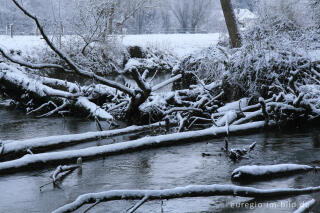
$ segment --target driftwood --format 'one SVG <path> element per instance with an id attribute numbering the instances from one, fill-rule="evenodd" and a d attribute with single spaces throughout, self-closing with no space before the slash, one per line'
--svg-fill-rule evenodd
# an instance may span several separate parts
<path id="1" fill-rule="evenodd" d="M 72 173 L 75 169 L 79 169 L 82 170 L 82 160 L 83 159 L 79 158 L 77 160 L 77 165 L 69 165 L 71 166 L 63 165 L 65 166 L 59 165 L 51 175 L 50 178 L 53 180 L 48 183 L 41 186 L 40 187 L 40 191 L 42 191 L 42 188 L 48 185 L 53 184 L 53 186 L 57 186 L 58 182 L 58 181 L 62 181 L 65 177 Z"/>
<path id="2" fill-rule="evenodd" d="M 174 199 L 177 198 L 200 197 L 219 196 L 234 196 L 254 198 L 264 199 L 268 198 L 283 197 L 289 197 L 306 194 L 309 194 L 320 191 L 320 187 L 314 187 L 298 189 L 290 188 L 270 189 L 272 190 L 262 189 L 258 189 L 250 187 L 245 187 L 230 185 L 193 185 L 195 186 L 190 186 L 171 189 L 157 190 L 119 190 L 109 191 L 97 193 L 85 194 L 78 197 L 75 201 L 71 203 L 57 209 L 52 213 L 57 213 L 72 212 L 78 209 L 86 204 L 90 204 L 98 202 L 104 202 L 118 200 L 142 200 L 139 202 L 143 204 L 143 203 L 148 200 Z"/>
<path id="3" fill-rule="evenodd" d="M 225 147 L 224 149 L 228 157 L 233 161 L 238 161 L 245 157 L 245 155 L 246 155 L 250 152 L 255 149 L 256 144 L 255 142 L 250 145 L 250 146 L 242 148 L 240 149 L 239 147 L 238 149 L 236 148 L 229 149 L 229 142 L 228 138 L 225 138 Z"/>
<path id="4" fill-rule="evenodd" d="M 281 164 L 277 165 L 271 165 L 259 166 L 255 165 L 249 166 L 243 166 L 236 169 L 232 172 L 232 180 L 239 181 L 255 181 L 259 180 L 268 179 L 293 175 L 301 173 L 305 173 L 313 171 L 319 171 L 320 167 L 314 167 L 306 165 L 290 164 Z"/>

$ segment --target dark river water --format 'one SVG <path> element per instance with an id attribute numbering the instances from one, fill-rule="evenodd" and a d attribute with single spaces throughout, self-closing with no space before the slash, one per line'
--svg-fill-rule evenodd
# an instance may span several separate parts
<path id="1" fill-rule="evenodd" d="M 160 189 L 197 184 L 232 184 L 230 177 L 232 171 L 242 165 L 259 164 L 294 163 L 314 165 L 319 165 L 320 159 L 320 139 L 318 127 L 301 130 L 294 129 L 283 132 L 276 131 L 243 136 L 230 137 L 231 147 L 237 147 L 251 144 L 255 141 L 257 145 L 254 151 L 249 155 L 249 159 L 245 159 L 238 163 L 234 163 L 227 159 L 221 150 L 223 139 L 217 139 L 200 142 L 188 143 L 184 145 L 154 149 L 97 159 L 92 161 L 84 162 L 82 175 L 75 172 L 66 178 L 59 189 L 49 185 L 41 193 L 38 187 L 50 181 L 49 177 L 56 165 L 48 165 L 49 168 L 6 175 L 0 173 L 0 212 L 18 213 L 23 212 L 49 212 L 67 203 L 71 202 L 81 194 L 95 192 L 118 189 Z M 164 200 L 162 204 L 158 201 L 152 201 L 143 205 L 137 212 L 146 213 L 173 213 L 223 212 L 292 212 L 295 206 L 314 197 L 320 204 L 320 193 L 310 195 L 300 196 L 281 200 L 253 201 L 250 205 L 259 204 L 259 208 L 250 209 L 244 207 L 235 209 L 234 204 L 250 200 L 236 197 L 218 197 Z M 4 109 L 0 109 L 0 140 L 19 139 L 73 133 L 78 133 L 97 130 L 94 122 L 86 119 L 68 118 L 47 118 L 39 119 L 28 116 L 21 112 Z M 294 187 L 319 186 L 320 182 L 319 174 L 315 173 L 306 174 L 266 181 L 252 183 L 247 185 L 260 188 Z M 132 201 L 119 201 L 99 204 L 89 212 L 124 212 L 136 203 Z M 67 148 L 71 149 L 80 148 L 91 146 L 97 146 L 97 141 Z M 115 138 L 119 141 L 135 138 L 134 134 Z M 320 212 L 320 205 L 315 206 L 315 212 Z M 210 153 L 210 157 L 202 157 L 202 153 Z M 83 208 L 76 212 L 83 212 L 85 208 Z"/>

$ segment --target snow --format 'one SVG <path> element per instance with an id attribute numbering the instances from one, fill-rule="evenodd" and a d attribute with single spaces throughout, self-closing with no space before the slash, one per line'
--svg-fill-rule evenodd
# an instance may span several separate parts
<path id="1" fill-rule="evenodd" d="M 125 46 L 139 46 L 145 48 L 150 47 L 160 49 L 158 50 L 168 51 L 181 58 L 185 57 L 185 56 L 209 47 L 218 43 L 220 35 L 219 33 L 214 33 L 210 34 L 154 34 L 132 35 L 127 35 L 123 36 L 122 41 Z M 15 36 L 12 38 L 9 36 L 4 35 L 0 35 L 0 45 L 8 50 L 12 49 L 17 50 L 21 50 L 25 54 L 31 54 L 32 56 L 32 51 L 46 47 L 45 41 L 39 36 Z M 72 36 L 68 36 L 68 40 L 72 38 Z"/>
<path id="2" fill-rule="evenodd" d="M 231 110 L 227 112 L 226 111 L 225 115 L 220 118 L 216 121 L 217 126 L 223 126 L 227 124 L 231 124 L 233 121 L 237 119 L 237 112 L 235 110 Z"/>
<path id="3" fill-rule="evenodd" d="M 34 92 L 40 96 L 44 96 L 48 95 L 66 97 L 74 97 L 74 94 L 73 94 L 59 90 L 53 89 L 52 88 L 42 84 L 39 80 L 31 78 L 25 73 L 22 71 L 12 66 L 7 65 L 3 63 L 1 64 L 0 65 L 0 78 L 4 78 L 8 81 L 16 85 L 21 85 L 25 90 Z"/>
<path id="4" fill-rule="evenodd" d="M 256 165 L 248 166 L 243 166 L 236 169 L 232 172 L 232 179 L 237 180 L 245 179 L 250 178 L 257 178 L 273 176 L 286 173 L 301 172 L 305 171 L 306 172 L 313 170 L 314 168 L 310 166 L 305 165 L 291 164 L 279 164 L 277 165 L 268 165 L 260 166 Z"/>
<path id="5" fill-rule="evenodd" d="M 151 90 L 154 91 L 156 91 L 166 86 L 166 85 L 170 85 L 168 84 L 172 83 L 177 80 L 183 77 L 182 76 L 180 73 L 179 75 L 177 75 L 165 81 L 164 81 L 161 83 L 154 86 L 153 86 Z"/>
<path id="6" fill-rule="evenodd" d="M 222 107 L 216 110 L 219 112 L 224 112 L 232 110 L 237 110 L 238 112 L 239 108 L 239 104 L 240 105 L 242 109 L 243 108 L 248 106 L 247 102 L 248 102 L 247 98 L 245 98 L 241 99 L 241 100 L 230 103 L 228 103 Z"/>
<path id="7" fill-rule="evenodd" d="M 0 100 L 0 107 L 7 107 L 11 106 L 14 102 L 14 100 L 10 99 L 1 100 L 1 97 Z"/>
<path id="8" fill-rule="evenodd" d="M 310 58 L 312 62 L 320 61 L 320 49 L 315 49 L 317 50 L 312 50 L 308 52 Z"/>
<path id="9" fill-rule="evenodd" d="M 96 193 L 92 193 L 81 195 L 73 202 L 59 208 L 52 212 L 55 213 L 59 213 L 75 211 L 76 210 L 85 204 L 93 203 L 97 201 L 104 202 L 115 200 L 136 200 L 147 199 L 151 200 L 160 199 L 168 199 L 192 197 L 224 196 L 234 196 L 256 198 L 271 198 L 275 196 L 291 196 L 295 194 L 307 194 L 320 191 L 320 187 L 313 187 L 301 189 L 290 188 L 270 189 L 259 189 L 251 187 L 247 187 L 231 185 L 221 185 L 216 184 L 212 185 L 191 185 L 184 187 L 179 187 L 171 189 L 155 190 L 117 190 L 107 191 Z"/>
<path id="10" fill-rule="evenodd" d="M 245 9 L 237 9 L 236 11 L 235 9 L 236 16 L 239 22 L 244 23 L 251 20 L 256 19 L 259 17 L 250 11 L 251 10 Z"/>
<path id="11" fill-rule="evenodd" d="M 301 213 L 310 212 L 307 210 L 309 210 L 314 206 L 316 202 L 315 199 L 313 199 L 309 201 L 300 206 L 301 207 L 292 213 Z"/>
<path id="12" fill-rule="evenodd" d="M 143 64 L 136 59 L 129 59 L 125 66 L 124 71 L 130 71 L 135 68 L 137 68 Z"/>
<path id="13" fill-rule="evenodd" d="M 113 116 L 109 113 L 92 102 L 90 102 L 87 98 L 83 97 L 79 97 L 77 102 L 76 105 L 78 105 L 87 109 L 88 109 L 93 117 L 98 117 L 100 119 L 109 120 L 113 120 Z"/>
<path id="14" fill-rule="evenodd" d="M 251 120 L 254 118 L 259 117 L 257 116 L 261 116 L 263 115 L 262 110 L 258 110 L 254 112 L 244 112 L 245 116 L 245 117 L 238 120 L 233 123 L 234 124 L 241 124 Z"/>
<path id="15" fill-rule="evenodd" d="M 44 40 L 39 36 L 14 36 L 12 39 L 10 36 L 4 35 L 0 35 L 0 45 L 8 50 L 20 50 L 26 54 L 28 54 L 32 53 L 33 50 L 40 49 L 46 47 L 46 44 Z"/>
<path id="16" fill-rule="evenodd" d="M 32 150 L 35 149 L 61 145 L 65 147 L 69 145 L 73 145 L 77 143 L 84 142 L 88 142 L 94 140 L 125 134 L 129 134 L 135 132 L 141 131 L 159 126 L 164 126 L 166 122 L 161 122 L 150 125 L 140 126 L 131 126 L 126 128 L 97 132 L 90 132 L 77 134 L 52 136 L 47 137 L 35 138 L 24 140 L 18 140 L 2 141 L 5 148 L 2 153 L 4 155 L 15 153 L 23 152 L 28 149 Z"/>
<path id="17" fill-rule="evenodd" d="M 133 35 L 125 35 L 123 38 L 123 44 L 127 46 L 139 46 L 144 48 L 151 47 L 162 50 L 165 50 L 171 52 L 180 58 L 182 58 L 192 53 L 197 52 L 205 48 L 207 48 L 218 43 L 220 35 L 219 33 L 215 33 L 211 34 L 155 34 Z"/>

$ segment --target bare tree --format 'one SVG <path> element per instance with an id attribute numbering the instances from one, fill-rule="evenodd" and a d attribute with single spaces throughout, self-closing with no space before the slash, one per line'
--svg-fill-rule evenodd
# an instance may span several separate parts
<path id="1" fill-rule="evenodd" d="M 202 23 L 205 18 L 205 17 L 209 15 L 208 13 L 211 6 L 211 0 L 179 0 L 174 3 L 171 7 L 173 14 L 180 24 L 181 32 L 186 32 L 190 30 L 190 31 L 194 33 L 195 32 L 197 27 Z"/>
<path id="2" fill-rule="evenodd" d="M 95 81 L 120 91 L 127 96 L 127 99 L 123 102 L 126 106 L 126 117 L 130 119 L 135 115 L 140 112 L 138 107 L 142 104 L 150 97 L 151 93 L 165 86 L 182 77 L 181 75 L 176 76 L 166 81 L 154 86 L 152 86 L 144 79 L 136 68 L 130 70 L 129 72 L 137 85 L 135 89 L 129 87 L 108 79 L 97 74 L 88 68 L 83 68 L 77 63 L 67 54 L 55 45 L 50 39 L 46 33 L 38 17 L 30 12 L 17 1 L 19 0 L 12 0 L 13 3 L 29 18 L 34 21 L 38 28 L 41 35 L 46 43 L 53 52 L 63 61 L 66 66 L 61 66 L 53 64 L 32 64 L 21 60 L 17 60 L 10 56 L 4 49 L 0 48 L 0 53 L 8 60 L 12 62 L 31 69 L 40 69 L 49 68 L 58 69 L 65 72 L 72 72 L 82 77 L 95 80 Z M 67 99 L 71 98 L 69 102 L 73 102 L 73 99 L 77 97 L 80 102 L 88 103 L 88 100 L 85 94 L 77 95 L 66 93 L 68 94 L 59 92 L 57 94 L 55 91 L 55 95 L 62 96 L 63 100 L 61 107 L 56 107 L 60 110 L 68 105 L 69 101 Z M 51 79 L 51 82 L 61 82 L 61 80 L 55 79 Z M 49 97 L 50 95 L 48 92 L 47 94 Z M 47 105 L 47 103 L 42 105 Z M 55 113 L 56 111 L 52 112 Z"/>
<path id="3" fill-rule="evenodd" d="M 180 32 L 184 32 L 183 33 L 187 32 L 188 29 L 189 13 L 190 4 L 188 2 L 182 1 L 177 1 L 172 7 L 172 9 L 171 9 L 174 15 L 178 21 L 180 25 Z"/>
<path id="4" fill-rule="evenodd" d="M 194 0 L 192 1 L 191 16 L 191 30 L 192 32 L 196 32 L 196 29 L 199 25 L 204 19 L 208 14 L 206 13 L 209 7 L 210 7 L 211 1 L 205 0 Z"/>
<path id="5" fill-rule="evenodd" d="M 236 18 L 231 1 L 232 0 L 220 0 L 226 23 L 230 38 L 232 48 L 236 48 L 240 47 L 242 43 L 241 38 L 240 32 L 238 27 Z"/>

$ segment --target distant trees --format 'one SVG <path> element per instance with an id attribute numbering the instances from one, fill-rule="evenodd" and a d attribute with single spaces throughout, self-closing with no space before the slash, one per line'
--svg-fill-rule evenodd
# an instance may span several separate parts
<path id="1" fill-rule="evenodd" d="M 60 31 L 61 25 L 63 25 L 65 33 L 70 34 L 78 27 L 77 31 L 92 28 L 92 26 L 84 26 L 92 22 L 94 23 L 99 22 L 103 28 L 104 35 L 119 33 L 145 33 L 188 32 L 193 33 L 201 30 L 212 32 L 216 32 L 224 21 L 214 18 L 221 15 L 221 8 L 217 7 L 219 0 L 129 0 L 65 0 L 23 0 L 22 5 L 41 18 L 43 23 L 46 23 L 44 27 L 50 34 L 54 34 Z M 4 3 L 0 9 L 0 33 L 4 33 L 7 24 L 14 24 L 18 34 L 31 34 L 35 33 L 35 25 L 29 20 L 14 6 L 10 0 L 2 0 Z M 99 29 L 94 28 L 93 31 L 103 29 L 99 27 Z"/>
<path id="2" fill-rule="evenodd" d="M 320 11 L 319 13 L 320 9 L 320 0 L 308 0 L 310 1 L 310 5 L 313 9 L 313 15 L 314 21 L 317 27 L 320 28 Z"/>
<path id="3" fill-rule="evenodd" d="M 310 27 L 314 26 L 318 15 L 320 7 L 317 10 L 317 4 L 319 4 L 319 0 L 293 0 L 289 1 L 285 0 L 261 0 L 256 2 L 257 13 L 258 13 L 260 18 L 270 22 L 271 21 L 281 21 L 285 23 L 291 22 L 292 25 L 293 23 L 296 27 L 301 28 Z"/>
<path id="4" fill-rule="evenodd" d="M 202 25 L 204 20 L 209 14 L 212 2 L 211 0 L 177 0 L 172 4 L 171 9 L 175 18 L 176 18 L 179 24 L 181 29 L 180 31 L 182 32 L 186 32 L 190 31 L 190 32 L 194 33 L 201 23 Z"/>
<path id="5" fill-rule="evenodd" d="M 68 25 L 70 18 L 72 14 L 72 9 L 71 5 L 75 2 L 74 1 L 66 0 L 53 1 L 49 0 L 23 0 L 22 2 L 23 6 L 27 8 L 31 11 L 39 16 L 45 24 L 45 28 L 55 33 L 57 24 L 63 21 L 65 25 Z M 0 33 L 4 33 L 7 24 L 8 25 L 13 24 L 15 31 L 19 34 L 31 34 L 35 33 L 35 24 L 31 21 L 25 18 L 24 14 L 19 10 L 16 7 L 10 0 L 2 0 L 0 10 Z M 63 17 L 63 19 L 59 19 L 59 17 Z M 61 8 L 59 11 L 59 4 Z"/>

